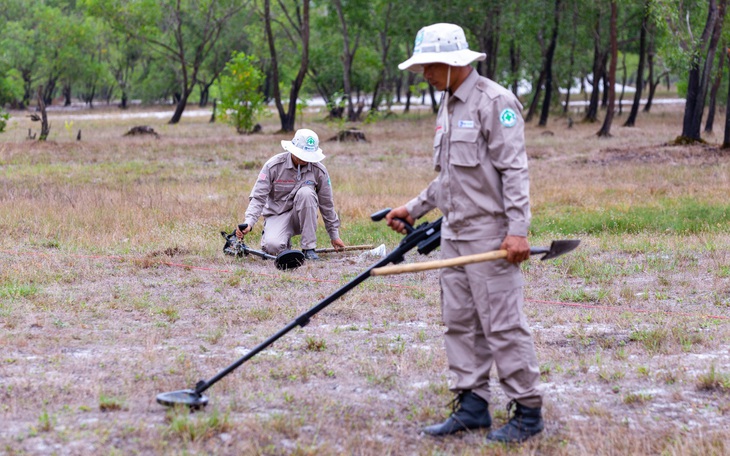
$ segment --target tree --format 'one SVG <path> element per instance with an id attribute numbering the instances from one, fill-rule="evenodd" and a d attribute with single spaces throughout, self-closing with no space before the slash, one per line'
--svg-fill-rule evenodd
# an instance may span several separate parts
<path id="1" fill-rule="evenodd" d="M 249 133 L 253 131 L 256 116 L 262 113 L 265 107 L 263 95 L 260 90 L 265 74 L 257 67 L 257 59 L 253 56 L 248 56 L 244 53 L 234 53 L 225 67 L 223 76 L 221 78 L 221 100 L 220 107 L 224 118 L 235 127 L 239 134 Z"/>
<path id="2" fill-rule="evenodd" d="M 618 8 L 616 0 L 612 0 L 610 4 L 610 23 L 609 27 L 610 43 L 610 64 L 608 76 L 608 103 L 607 112 L 602 126 L 597 135 L 600 137 L 609 137 L 613 118 L 614 117 L 616 76 L 618 53 L 617 24 L 617 12 Z"/>
<path id="3" fill-rule="evenodd" d="M 175 111 L 169 123 L 174 124 L 179 122 L 192 92 L 198 82 L 198 74 L 213 50 L 224 29 L 232 17 L 246 6 L 247 2 L 230 0 L 85 0 L 90 12 L 104 19 L 116 30 L 127 34 L 149 45 L 155 52 L 176 65 L 179 78 L 179 92 Z"/>
<path id="4" fill-rule="evenodd" d="M 691 7 L 705 5 L 680 2 L 676 4 L 661 3 L 657 5 L 656 14 L 663 20 L 662 24 L 670 31 L 671 42 L 666 43 L 665 51 L 674 61 L 675 67 L 683 68 L 687 73 L 686 101 L 681 135 L 677 138 L 677 142 L 693 142 L 702 141 L 700 130 L 714 57 L 720 39 L 726 8 L 727 0 L 708 0 L 703 30 L 698 37 L 693 29 L 701 27 L 702 23 L 697 20 L 702 10 Z"/>
<path id="5" fill-rule="evenodd" d="M 555 0 L 553 18 L 554 22 L 550 42 L 544 59 L 545 75 L 545 96 L 542 107 L 540 119 L 538 125 L 541 126 L 546 126 L 550 107 L 553 85 L 553 63 L 557 42 L 560 19 L 560 0 Z"/>
<path id="6" fill-rule="evenodd" d="M 598 114 L 599 94 L 600 81 L 604 74 L 609 50 L 603 42 L 604 38 L 602 35 L 604 13 L 602 4 L 598 4 L 592 6 L 593 38 L 593 54 L 592 77 L 590 82 L 592 86 L 592 90 L 588 107 L 585 114 L 584 122 L 596 122 Z"/>
<path id="7" fill-rule="evenodd" d="M 633 127 L 637 118 L 644 84 L 644 66 L 646 57 L 647 39 L 648 23 L 650 15 L 650 10 L 651 0 L 646 0 L 640 28 L 639 49 L 639 59 L 635 86 L 636 90 L 630 113 L 623 127 Z"/>
<path id="8" fill-rule="evenodd" d="M 293 8 L 295 14 L 292 14 L 291 7 L 286 5 L 283 0 L 278 2 L 280 9 L 279 14 L 283 15 L 288 25 L 284 24 L 278 16 L 272 13 L 270 0 L 264 0 L 264 20 L 265 32 L 268 44 L 271 68 L 271 76 L 274 99 L 280 119 L 282 132 L 290 132 L 294 130 L 296 115 L 297 100 L 304 81 L 309 63 L 310 13 L 310 0 L 296 0 Z M 294 51 L 299 59 L 299 68 L 290 86 L 288 104 L 288 109 L 284 109 L 280 87 L 280 57 L 276 47 L 276 38 L 274 34 L 274 24 L 280 25 L 287 36 L 292 47 L 288 56 L 294 58 Z M 297 38 L 292 35 L 289 26 L 296 34 Z"/>

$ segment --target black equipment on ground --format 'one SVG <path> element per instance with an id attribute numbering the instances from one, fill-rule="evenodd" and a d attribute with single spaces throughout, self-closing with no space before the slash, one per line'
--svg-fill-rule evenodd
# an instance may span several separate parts
<path id="1" fill-rule="evenodd" d="M 227 234 L 221 230 L 221 235 L 226 241 L 223 250 L 224 254 L 241 257 L 251 254 L 266 259 L 273 259 L 277 268 L 281 270 L 296 269 L 304 263 L 305 257 L 301 251 L 295 250 L 285 250 L 275 256 L 266 253 L 262 251 L 254 250 L 245 245 L 243 239 L 238 239 L 234 232 Z M 241 224 L 237 227 L 242 231 L 249 225 Z"/>

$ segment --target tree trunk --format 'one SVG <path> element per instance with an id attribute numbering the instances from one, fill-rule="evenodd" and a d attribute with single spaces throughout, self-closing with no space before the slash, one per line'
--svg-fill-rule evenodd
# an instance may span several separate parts
<path id="1" fill-rule="evenodd" d="M 713 127 L 716 110 L 716 99 L 722 80 L 724 68 L 725 57 L 725 53 L 721 53 L 719 59 L 719 67 L 712 86 L 710 92 L 709 100 L 708 115 L 704 130 L 707 134 L 713 132 Z"/>
<path id="2" fill-rule="evenodd" d="M 292 82 L 289 99 L 289 111 L 285 110 L 282 102 L 279 84 L 279 75 L 277 55 L 274 38 L 271 26 L 272 22 L 270 6 L 270 0 L 264 0 L 264 13 L 265 29 L 271 57 L 272 71 L 272 79 L 271 83 L 275 101 L 279 115 L 283 132 L 289 132 L 294 131 L 296 116 L 296 102 L 307 71 L 309 59 L 309 12 L 310 0 L 304 0 L 303 3 L 300 28 L 300 35 L 302 50 L 299 70 L 296 77 Z"/>
<path id="3" fill-rule="evenodd" d="M 608 103 L 606 116 L 602 127 L 597 134 L 600 137 L 610 137 L 611 126 L 614 115 L 615 95 L 615 88 L 617 64 L 618 52 L 617 27 L 617 7 L 616 0 L 611 0 L 610 35 L 610 62 L 608 78 Z"/>
<path id="4" fill-rule="evenodd" d="M 388 37 L 389 22 L 386 19 L 384 26 L 384 30 L 378 30 L 381 49 L 381 59 L 382 69 L 377 79 L 373 89 L 373 93 L 370 111 L 374 112 L 378 110 L 380 99 L 379 90 L 381 85 L 386 80 L 388 64 L 387 60 L 391 43 L 391 41 Z M 387 6 L 386 17 L 390 16 L 394 2 L 390 1 Z"/>
<path id="5" fill-rule="evenodd" d="M 429 84 L 429 92 L 431 101 L 432 111 L 434 114 L 438 113 L 439 107 L 439 102 L 436 101 L 435 92 L 433 86 Z"/>
<path id="6" fill-rule="evenodd" d="M 650 11 L 651 0 L 647 0 L 644 6 L 644 14 L 642 21 L 640 33 L 639 54 L 639 58 L 636 81 L 636 90 L 630 113 L 623 127 L 631 127 L 635 126 L 635 122 L 638 115 L 643 88 L 644 78 L 644 67 L 646 51 L 647 31 L 648 22 Z"/>
<path id="7" fill-rule="evenodd" d="M 575 61 L 574 60 L 577 37 L 577 27 L 579 19 L 579 9 L 578 4 L 576 4 L 573 13 L 573 26 L 571 42 L 571 46 L 569 54 L 569 64 L 567 74 L 568 74 L 567 81 L 567 90 L 566 97 L 562 113 L 567 114 L 569 109 L 570 99 L 573 80 L 573 70 Z"/>
<path id="8" fill-rule="evenodd" d="M 41 113 L 41 131 L 39 137 L 39 141 L 46 141 L 50 131 L 50 126 L 48 122 L 46 110 L 46 106 L 43 93 L 43 86 L 39 86 L 37 92 L 38 109 Z"/>
<path id="9" fill-rule="evenodd" d="M 721 0 L 719 8 L 715 0 L 710 0 L 710 4 L 705 29 L 696 48 L 698 54 L 692 61 L 689 72 L 687 94 L 681 138 L 685 140 L 702 141 L 700 132 L 710 74 L 717 45 L 719 41 L 724 17 L 726 0 Z M 700 56 L 704 57 L 704 65 L 700 60 Z"/>
<path id="10" fill-rule="evenodd" d="M 519 81 L 519 77 L 520 55 L 519 48 L 515 45 L 515 41 L 513 38 L 510 43 L 509 54 L 510 52 L 510 73 L 512 80 L 511 89 L 513 93 L 517 96 L 518 95 Z"/>
<path id="11" fill-rule="evenodd" d="M 622 53 L 622 82 L 621 93 L 619 97 L 619 102 L 618 115 L 621 116 L 622 114 L 623 100 L 625 93 L 625 89 L 627 81 L 626 53 Z"/>
<path id="12" fill-rule="evenodd" d="M 725 120 L 724 137 L 722 147 L 722 149 L 726 149 L 730 148 L 730 79 L 728 85 L 728 93 L 726 101 Z M 728 59 L 730 59 L 730 49 L 726 49 L 726 54 Z M 729 63 L 729 69 L 730 67 L 730 61 Z"/>
<path id="13" fill-rule="evenodd" d="M 498 2 L 492 2 L 493 6 L 488 8 L 484 15 L 485 19 L 480 30 L 475 33 L 479 37 L 480 51 L 485 52 L 487 56 L 485 60 L 477 63 L 477 71 L 482 75 L 495 81 L 497 72 L 497 62 L 499 47 L 499 40 L 501 33 L 501 11 Z"/>
<path id="14" fill-rule="evenodd" d="M 350 49 L 350 45 L 349 34 L 346 21 L 344 15 L 343 8 L 340 0 L 335 0 L 334 2 L 338 17 L 340 22 L 343 39 L 343 52 L 342 56 L 343 68 L 343 88 L 348 104 L 347 108 L 348 118 L 351 122 L 359 119 L 355 109 L 351 94 L 352 90 L 351 76 L 352 70 L 352 64 L 357 50 L 359 39 L 359 35 L 356 37 L 353 49 Z"/>
<path id="15" fill-rule="evenodd" d="M 412 72 L 408 71 L 407 80 L 407 84 L 406 82 L 407 89 L 405 97 L 406 97 L 406 101 L 404 111 L 404 113 L 408 113 L 410 111 L 410 107 L 412 95 L 412 91 L 411 88 L 415 82 L 415 78 L 416 74 Z"/>
<path id="16" fill-rule="evenodd" d="M 185 88 L 182 94 L 179 95 L 179 100 L 177 101 L 176 108 L 172 117 L 168 123 L 171 124 L 177 124 L 181 119 L 183 113 L 186 107 L 187 101 L 191 91 Z"/>
<path id="17" fill-rule="evenodd" d="M 596 24 L 594 36 L 594 53 L 592 75 L 592 90 L 589 103 L 584 120 L 586 122 L 590 122 L 592 123 L 597 121 L 599 97 L 600 93 L 599 85 L 601 76 L 604 72 L 603 68 L 604 56 L 601 49 L 600 36 L 600 22 L 601 20 L 600 13 L 596 19 Z"/>
<path id="18" fill-rule="evenodd" d="M 553 75 L 552 68 L 555 51 L 557 44 L 557 40 L 559 27 L 560 11 L 560 0 L 555 0 L 554 19 L 554 27 L 545 60 L 545 97 L 543 103 L 541 114 L 538 126 L 546 126 L 549 114 L 553 84 Z"/>
<path id="19" fill-rule="evenodd" d="M 121 101 L 120 106 L 121 109 L 127 109 L 128 105 L 128 95 L 125 89 L 122 89 Z"/>
<path id="20" fill-rule="evenodd" d="M 71 105 L 72 103 L 71 99 L 72 89 L 70 84 L 65 84 L 62 91 L 63 92 L 64 100 L 64 106 L 67 107 Z"/>

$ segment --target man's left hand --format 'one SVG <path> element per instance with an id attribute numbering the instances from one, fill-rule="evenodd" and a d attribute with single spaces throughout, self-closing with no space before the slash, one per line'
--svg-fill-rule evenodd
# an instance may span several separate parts
<path id="1" fill-rule="evenodd" d="M 345 248 L 345 246 L 344 242 L 340 239 L 339 238 L 337 239 L 331 240 L 331 243 L 333 247 L 334 247 L 336 251 L 340 251 L 340 250 Z"/>
<path id="2" fill-rule="evenodd" d="M 517 264 L 528 259 L 530 255 L 530 248 L 526 237 L 511 235 L 507 235 L 503 241 L 500 248 L 503 250 L 507 250 L 507 256 L 506 260 L 511 263 Z"/>

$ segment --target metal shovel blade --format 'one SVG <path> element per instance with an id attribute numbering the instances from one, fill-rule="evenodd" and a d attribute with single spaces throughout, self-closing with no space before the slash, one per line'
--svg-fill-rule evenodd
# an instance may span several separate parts
<path id="1" fill-rule="evenodd" d="M 531 255 L 545 254 L 541 259 L 543 261 L 555 258 L 567 253 L 575 249 L 580 244 L 581 240 L 556 240 L 551 242 L 550 248 L 536 247 L 531 248 Z"/>
<path id="2" fill-rule="evenodd" d="M 158 403 L 164 406 L 172 407 L 178 405 L 184 405 L 194 409 L 199 409 L 207 405 L 208 401 L 208 397 L 190 389 L 161 393 L 157 395 L 156 399 Z"/>

